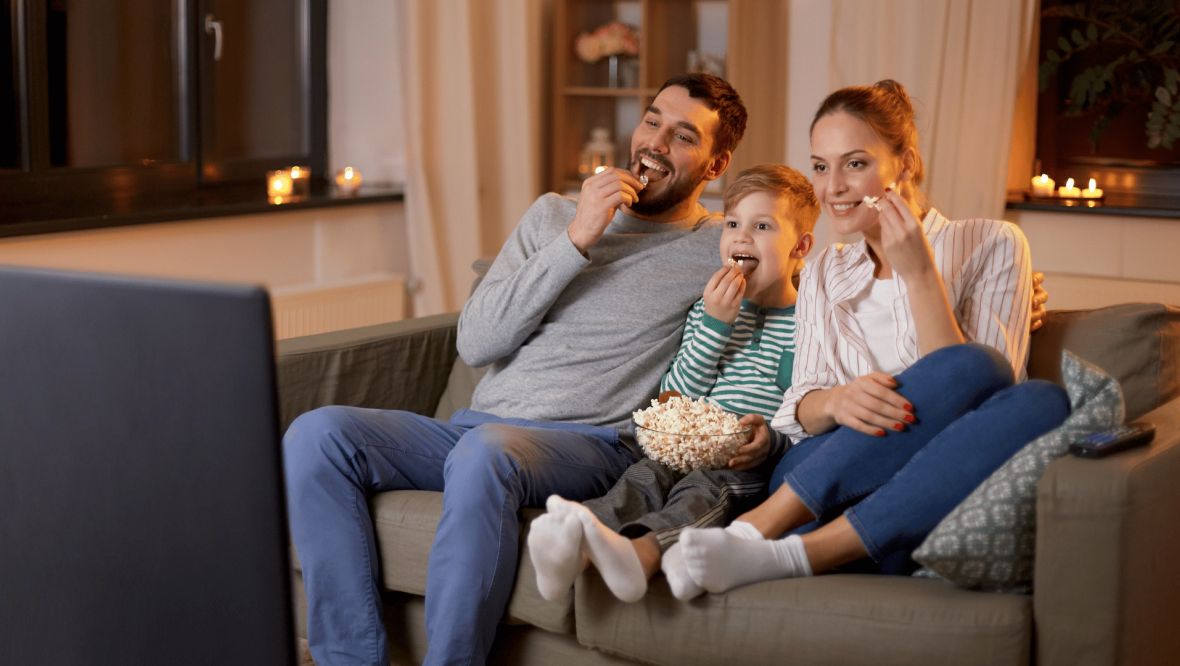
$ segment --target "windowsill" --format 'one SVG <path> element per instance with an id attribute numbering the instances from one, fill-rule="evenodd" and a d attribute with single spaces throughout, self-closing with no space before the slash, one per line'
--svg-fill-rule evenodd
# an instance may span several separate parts
<path id="1" fill-rule="evenodd" d="M 154 199 L 111 203 L 107 202 L 46 201 L 43 205 L 8 207 L 0 204 L 0 237 L 18 236 L 217 217 L 287 212 L 320 208 L 404 201 L 403 185 L 381 185 L 363 186 L 355 196 L 336 193 L 332 188 L 281 204 L 270 204 L 265 193 L 265 185 L 260 183 L 247 186 L 217 187 L 207 188 L 188 194 L 180 194 Z"/>
<path id="2" fill-rule="evenodd" d="M 1007 209 L 1079 214 L 1133 217 L 1180 218 L 1180 197 L 1171 196 L 1122 193 L 1112 193 L 1099 200 L 1071 199 L 1063 200 L 1043 198 L 1031 198 L 1020 192 L 1009 192 L 1006 204 Z"/>

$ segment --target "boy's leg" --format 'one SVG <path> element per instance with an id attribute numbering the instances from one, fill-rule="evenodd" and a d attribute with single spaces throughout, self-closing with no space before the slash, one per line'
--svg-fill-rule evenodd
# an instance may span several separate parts
<path id="1" fill-rule="evenodd" d="M 492 423 L 473 428 L 461 437 L 446 461 L 444 505 L 428 564 L 426 616 L 429 645 L 427 664 L 485 662 L 513 585 L 518 553 L 519 528 L 518 509 L 523 505 L 541 506 L 551 493 L 580 500 L 602 495 L 635 458 L 612 440 L 575 432 Z"/>
<path id="2" fill-rule="evenodd" d="M 606 526 L 618 532 L 624 532 L 624 527 L 650 513 L 658 511 L 664 507 L 673 489 L 686 475 L 667 466 L 645 457 L 630 466 L 606 494 L 581 503 L 588 509 Z"/>
<path id="3" fill-rule="evenodd" d="M 309 644 L 316 663 L 325 666 L 338 663 L 387 664 L 387 644 L 382 618 L 378 564 L 372 520 L 366 499 L 376 492 L 395 489 L 442 490 L 444 460 L 463 431 L 446 424 L 407 412 L 327 406 L 299 416 L 284 435 L 284 462 L 291 536 L 299 556 L 309 608 L 308 622 Z"/>

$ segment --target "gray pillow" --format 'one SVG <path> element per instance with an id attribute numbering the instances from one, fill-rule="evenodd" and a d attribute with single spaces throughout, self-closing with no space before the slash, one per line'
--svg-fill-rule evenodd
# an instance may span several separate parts
<path id="1" fill-rule="evenodd" d="M 943 578 L 963 587 L 995 591 L 1024 592 L 1031 589 L 1035 538 L 1036 486 L 1048 463 L 1065 453 L 1070 443 L 1088 434 L 1120 425 L 1124 418 L 1124 402 L 1119 382 L 1099 368 L 1066 351 L 1062 355 L 1062 378 L 1071 403 L 1071 414 L 1062 425 L 1026 445 L 979 486 L 936 527 L 913 554 L 913 559 L 926 567 L 914 575 Z"/>

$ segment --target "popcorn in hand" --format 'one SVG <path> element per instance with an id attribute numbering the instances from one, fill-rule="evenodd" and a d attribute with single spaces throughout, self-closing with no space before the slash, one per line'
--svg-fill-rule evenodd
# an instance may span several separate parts
<path id="1" fill-rule="evenodd" d="M 697 469 L 723 469 L 739 448 L 749 440 L 749 429 L 740 425 L 738 416 L 728 412 L 702 398 L 698 400 L 676 395 L 663 403 L 652 399 L 651 407 L 633 412 L 634 422 L 640 427 L 636 429 L 636 437 L 645 454 L 652 459 L 684 473 Z"/>

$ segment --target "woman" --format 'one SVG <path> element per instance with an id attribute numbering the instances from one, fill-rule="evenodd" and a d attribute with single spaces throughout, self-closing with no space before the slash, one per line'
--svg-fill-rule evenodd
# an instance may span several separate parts
<path id="1" fill-rule="evenodd" d="M 678 549 L 665 557 L 665 569 L 673 585 L 719 592 L 758 580 L 820 573 L 861 559 L 876 572 L 907 574 L 914 568 L 909 555 L 946 514 L 1020 447 L 1063 422 L 1070 408 L 1064 390 L 1048 382 L 1023 380 L 1028 351 L 1030 260 L 1024 235 L 1010 223 L 980 219 L 950 221 L 926 205 L 919 188 L 925 176 L 910 99 L 901 84 L 888 80 L 873 85 L 845 88 L 830 95 L 816 113 L 811 128 L 813 186 L 837 232 L 864 236 L 859 243 L 828 247 L 803 273 L 798 306 L 798 343 L 793 384 L 771 424 L 796 444 L 777 465 L 771 480 L 772 496 L 725 529 L 686 530 Z"/>

